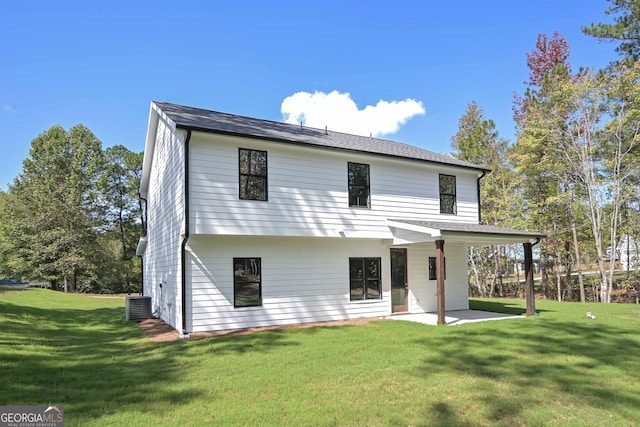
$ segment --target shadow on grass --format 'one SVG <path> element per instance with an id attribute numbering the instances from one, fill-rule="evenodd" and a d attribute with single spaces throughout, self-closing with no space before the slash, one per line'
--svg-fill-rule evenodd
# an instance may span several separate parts
<path id="1" fill-rule="evenodd" d="M 490 300 L 492 301 L 469 299 L 469 305 L 471 310 L 477 310 L 500 313 L 519 315 L 522 315 L 526 313 L 526 309 L 516 302 Z M 549 312 L 550 310 L 536 308 L 537 313 Z"/>
<path id="2" fill-rule="evenodd" d="M 492 422 L 510 423 L 515 419 L 522 419 L 523 411 L 536 407 L 536 400 L 548 402 L 547 398 L 537 394 L 537 390 L 543 390 L 557 394 L 559 401 L 574 402 L 598 408 L 606 408 L 626 420 L 638 420 L 637 409 L 640 405 L 640 394 L 632 393 L 628 385 L 618 390 L 611 382 L 611 372 L 635 384 L 640 378 L 633 355 L 640 354 L 640 342 L 632 324 L 627 328 L 620 326 L 545 319 L 519 324 L 517 328 L 501 325 L 495 328 L 482 328 L 482 334 L 474 334 L 472 328 L 447 329 L 446 334 L 417 340 L 418 345 L 429 347 L 429 356 L 416 374 L 427 379 L 436 374 L 464 375 L 485 386 L 476 397 L 482 404 Z M 448 401 L 434 403 L 428 410 L 437 417 L 431 425 L 465 425 L 464 418 Z M 510 392 L 494 389 L 495 380 L 510 387 Z M 483 310 L 489 310 L 489 305 L 482 304 Z"/>
<path id="3" fill-rule="evenodd" d="M 161 413 L 167 406 L 186 404 L 212 391 L 203 388 L 201 384 L 192 385 L 181 380 L 184 370 L 190 369 L 189 353 L 195 347 L 186 342 L 155 343 L 143 337 L 136 323 L 125 322 L 124 307 L 76 308 L 57 307 L 44 300 L 30 306 L 13 303 L 4 296 L 0 302 L 0 363 L 3 369 L 0 385 L 0 403 L 19 405 L 40 405 L 57 404 L 64 405 L 69 425 L 82 424 L 79 420 L 97 420 L 104 416 L 116 413 L 128 406 L 135 404 L 136 411 Z M 200 351 L 213 351 L 217 354 L 256 352 L 264 352 L 279 346 L 296 344 L 290 341 L 283 341 L 281 334 L 275 332 L 251 336 L 212 340 L 209 345 L 200 345 Z"/>
<path id="4" fill-rule="evenodd" d="M 233 335 L 214 337 L 209 337 L 202 340 L 198 340 L 198 346 L 207 349 L 217 355 L 236 354 L 243 354 L 253 352 L 268 352 L 283 347 L 295 346 L 300 345 L 296 342 L 291 340 L 291 334 L 284 330 L 273 330 L 269 331 L 261 331 L 246 335 Z"/>

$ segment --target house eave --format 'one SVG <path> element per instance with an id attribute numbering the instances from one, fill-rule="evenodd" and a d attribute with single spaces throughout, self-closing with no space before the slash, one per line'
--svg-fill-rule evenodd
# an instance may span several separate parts
<path id="1" fill-rule="evenodd" d="M 404 244 L 430 242 L 440 240 L 463 243 L 470 246 L 476 246 L 498 244 L 525 243 L 532 243 L 546 236 L 540 233 L 497 227 L 480 224 L 406 220 L 398 219 L 388 219 L 387 223 L 394 237 L 394 244 Z"/>
<path id="2" fill-rule="evenodd" d="M 151 102 L 144 153 L 142 173 L 139 190 L 141 197 L 146 198 L 148 194 L 148 190 L 156 142 L 158 125 L 161 118 L 168 126 L 172 130 L 176 130 L 176 124 L 157 106 L 155 102 Z"/>

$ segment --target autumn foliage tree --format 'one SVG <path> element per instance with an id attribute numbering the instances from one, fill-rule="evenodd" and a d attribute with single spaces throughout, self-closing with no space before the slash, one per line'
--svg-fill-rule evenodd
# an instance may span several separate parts
<path id="1" fill-rule="evenodd" d="M 576 216 L 578 211 L 575 207 L 572 189 L 566 169 L 556 151 L 558 141 L 549 130 L 562 128 L 567 112 L 557 108 L 550 99 L 550 90 L 558 84 L 571 79 L 571 68 L 567 61 L 570 55 L 568 43 L 557 31 L 551 39 L 543 33 L 538 36 L 535 49 L 527 54 L 527 64 L 530 70 L 529 79 L 524 96 L 515 95 L 514 100 L 514 116 L 518 131 L 518 140 L 511 152 L 517 172 L 525 206 L 523 219 L 528 226 L 546 232 L 548 237 L 541 244 L 541 261 L 543 280 L 543 292 L 548 296 L 554 294 L 560 301 L 565 290 L 568 298 L 572 298 L 571 276 L 562 277 L 562 272 L 570 272 L 573 262 L 580 266 L 581 258 L 577 241 Z M 584 295 L 584 285 L 580 275 L 581 299 Z"/>

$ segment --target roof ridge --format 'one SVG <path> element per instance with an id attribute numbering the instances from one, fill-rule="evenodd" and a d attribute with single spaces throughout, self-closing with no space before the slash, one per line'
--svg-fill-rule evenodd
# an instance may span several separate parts
<path id="1" fill-rule="evenodd" d="M 403 142 L 369 136 L 359 135 L 333 130 L 324 129 L 247 116 L 159 101 L 152 101 L 179 126 L 197 130 L 268 139 L 277 141 L 310 145 L 332 149 L 340 149 L 407 159 L 424 161 L 476 170 L 487 171 L 487 168 L 455 158 L 449 154 L 439 153 L 420 147 Z"/>

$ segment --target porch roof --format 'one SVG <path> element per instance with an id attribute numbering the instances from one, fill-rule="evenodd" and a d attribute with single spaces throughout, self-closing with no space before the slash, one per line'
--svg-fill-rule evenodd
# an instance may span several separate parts
<path id="1" fill-rule="evenodd" d="M 547 236 L 541 233 L 506 228 L 483 224 L 471 223 L 427 221 L 400 219 L 387 219 L 387 223 L 394 237 L 394 244 L 407 244 L 442 240 L 452 242 L 462 242 L 471 246 L 476 246 L 496 244 L 523 243 L 534 241 Z"/>

